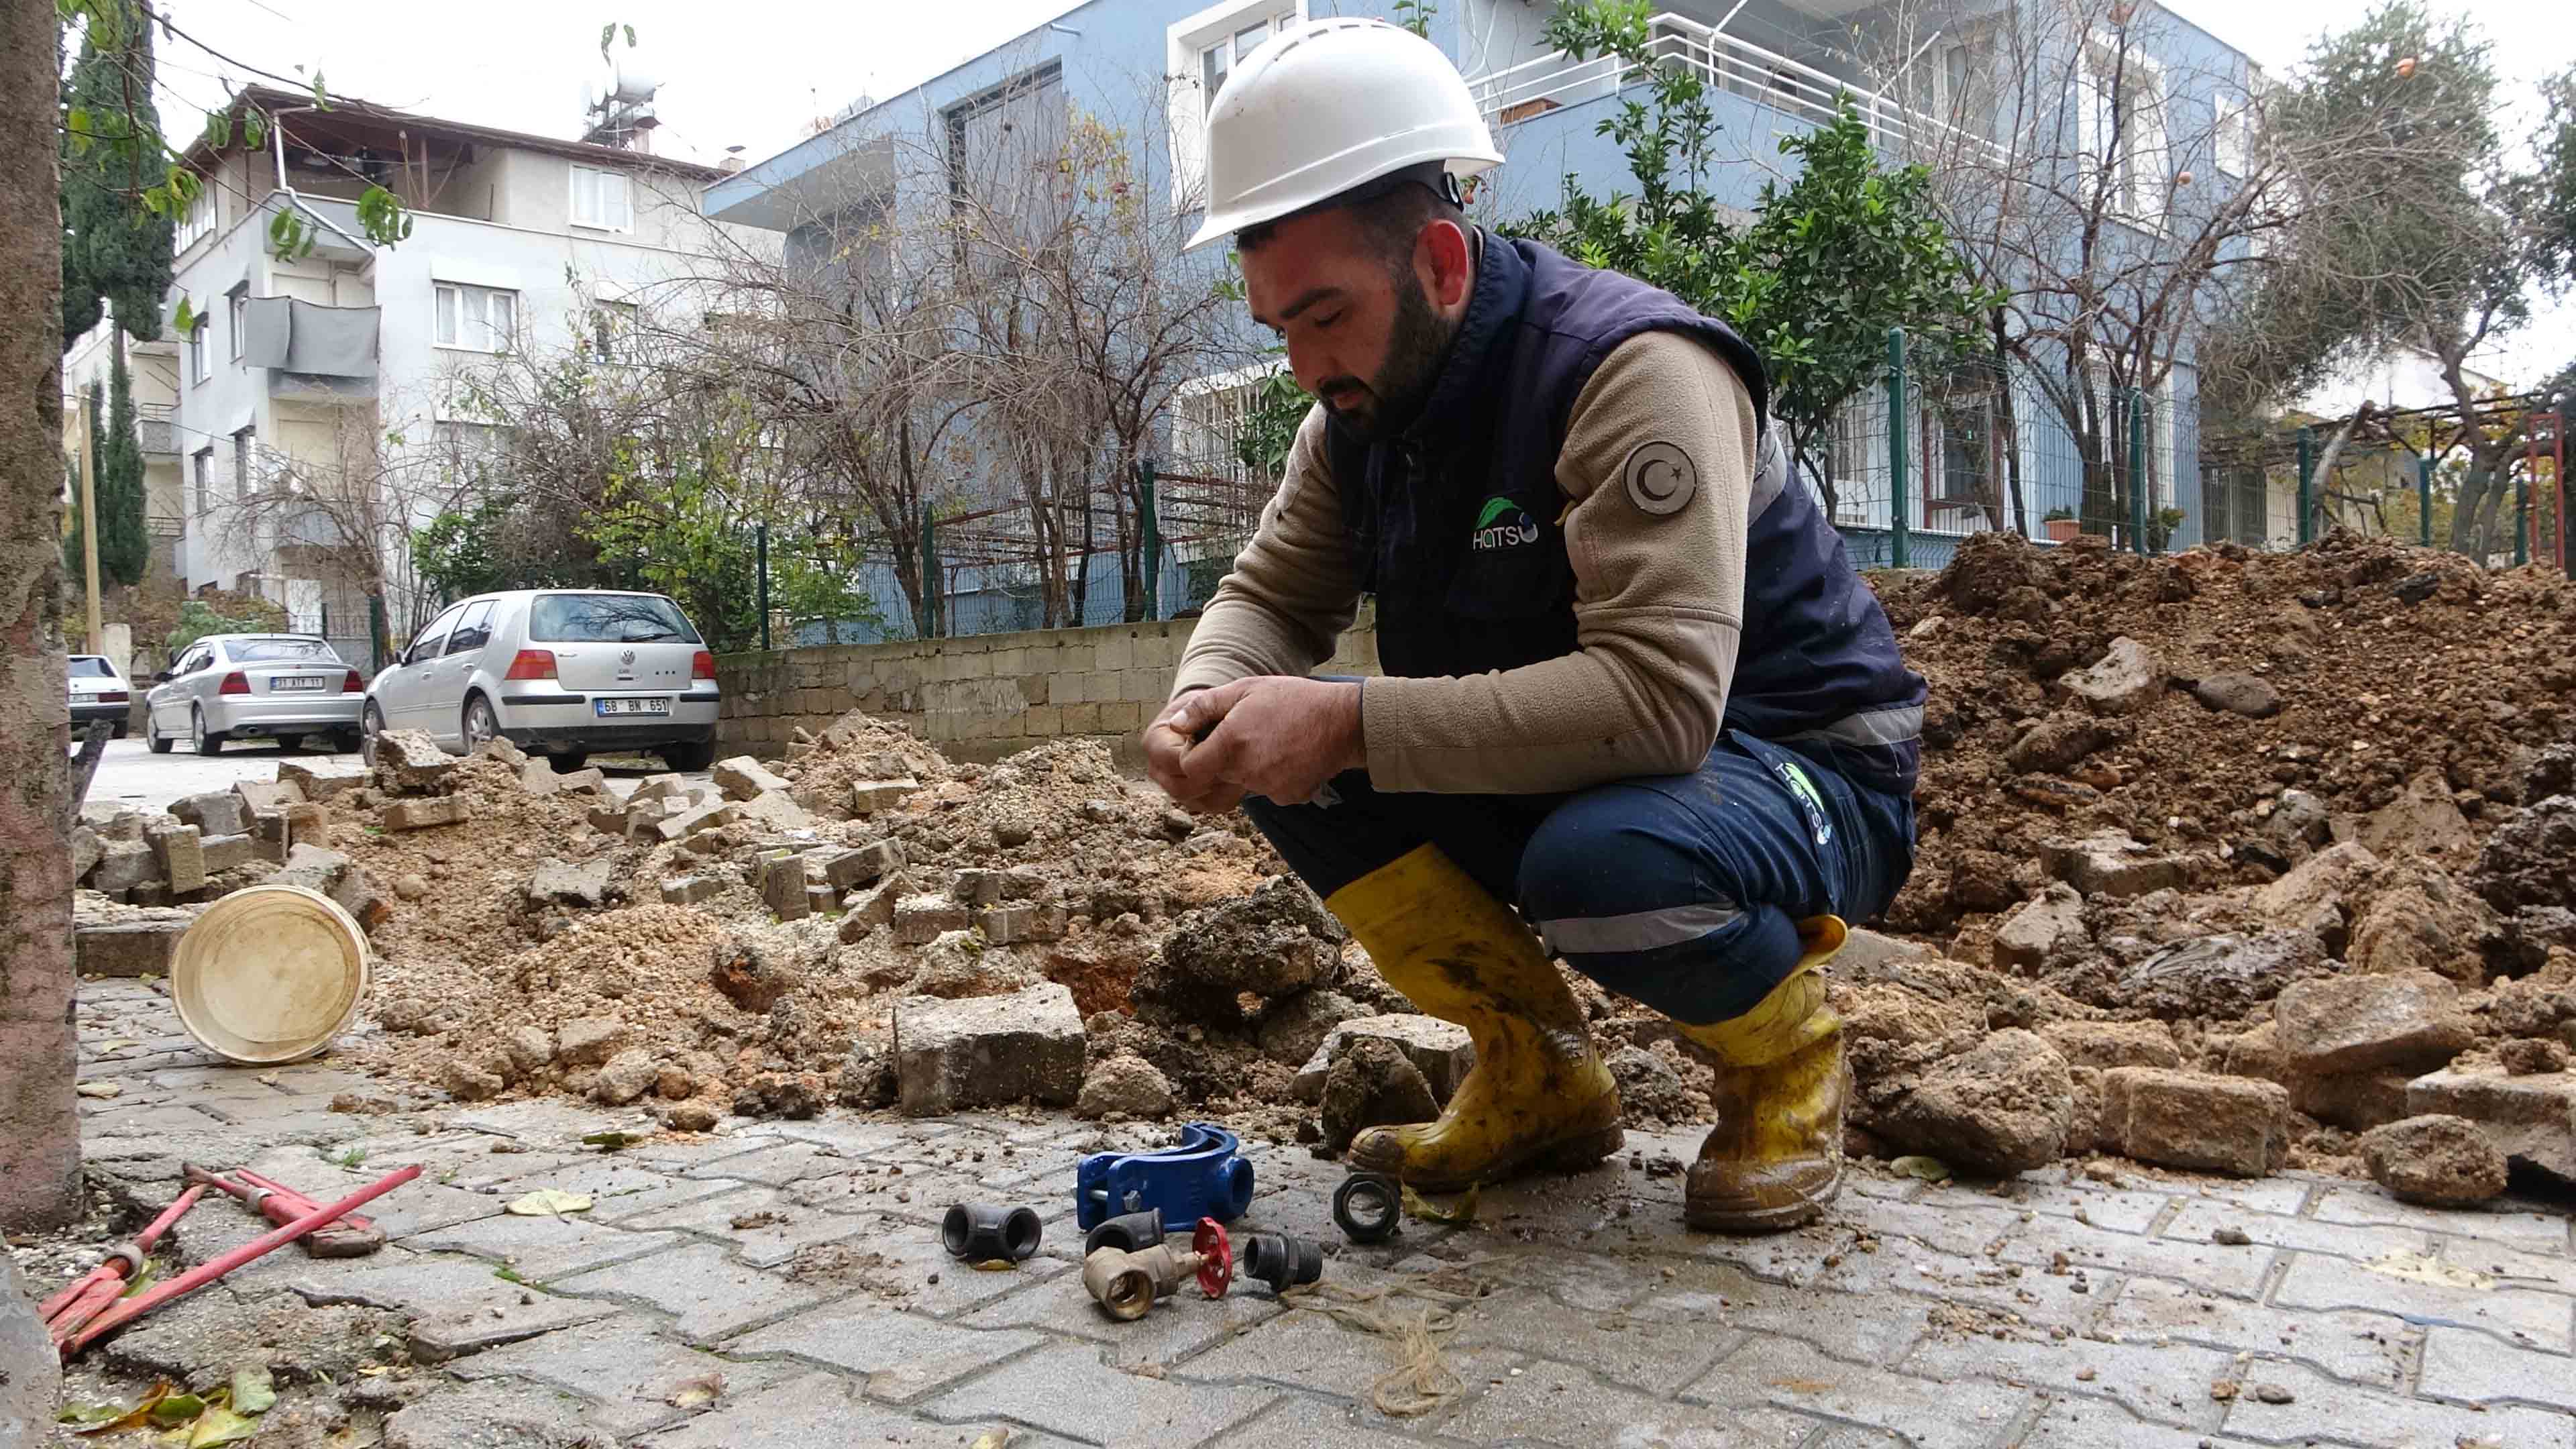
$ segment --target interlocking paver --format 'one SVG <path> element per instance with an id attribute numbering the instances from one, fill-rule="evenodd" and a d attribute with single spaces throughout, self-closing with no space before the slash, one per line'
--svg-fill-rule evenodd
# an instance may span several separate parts
<path id="1" fill-rule="evenodd" d="M 1859 1234 L 1845 1219 L 1846 1204 L 1838 1204 L 1821 1222 L 1795 1231 L 1756 1238 L 1735 1238 L 1689 1230 L 1681 1223 L 1678 1186 L 1667 1203 L 1647 1196 L 1635 1215 L 1597 1236 L 1594 1249 L 1629 1249 L 1731 1264 L 1761 1278 L 1801 1286 L 1814 1284 L 1850 1251 Z"/>
<path id="2" fill-rule="evenodd" d="M 1477 1276 L 1492 1282 L 1536 1289 L 1573 1308 L 1604 1312 L 1633 1304 L 1655 1283 L 1669 1284 L 1672 1278 L 1658 1274 L 1691 1274 L 1694 1278 L 1748 1285 L 1755 1281 L 1724 1264 L 1658 1264 L 1653 1272 L 1640 1272 L 1634 1261 L 1557 1248 L 1530 1246 L 1493 1257 L 1479 1267 Z"/>
<path id="3" fill-rule="evenodd" d="M 2025 1390 L 1970 1380 L 1943 1383 L 1830 1359 L 1806 1344 L 1783 1338 L 1757 1337 L 1726 1357 L 1686 1391 L 1685 1398 L 1733 1409 L 1764 1405 L 1886 1428 L 1905 1435 L 1919 1449 L 1986 1449 L 1995 1444 L 2032 1399 Z"/>
<path id="4" fill-rule="evenodd" d="M 405 1238 L 405 1245 L 423 1252 L 450 1251 L 506 1261 L 521 1278 L 535 1283 L 658 1252 L 681 1241 L 674 1233 L 630 1231 L 588 1223 L 576 1217 L 506 1215 L 470 1221 Z"/>
<path id="5" fill-rule="evenodd" d="M 1399 1338 L 1365 1330 L 1313 1309 L 1302 1309 L 1263 1324 L 1172 1368 L 1171 1378 L 1196 1383 L 1265 1383 L 1369 1403 L 1371 1385 L 1402 1363 Z M 1519 1356 L 1504 1349 L 1453 1348 L 1442 1343 L 1443 1359 L 1472 1392 L 1507 1374 Z M 1407 1298 L 1390 1298 L 1371 1305 L 1391 1323 L 1418 1321 L 1425 1305 Z M 1365 1422 L 1379 1422 L 1375 1416 L 1364 1416 Z"/>
<path id="6" fill-rule="evenodd" d="M 775 1188 L 748 1186 L 622 1219 L 619 1225 L 629 1229 L 672 1229 L 724 1240 L 743 1262 L 764 1269 L 784 1263 L 808 1246 L 854 1237 L 867 1228 L 867 1220 L 806 1207 Z"/>
<path id="7" fill-rule="evenodd" d="M 2169 1188 L 2179 1195 L 2230 1204 L 2248 1211 L 2283 1216 L 2297 1216 L 2318 1188 L 2335 1180 L 2295 1172 L 2262 1179 L 2173 1179 L 2152 1177 L 2142 1172 L 2135 1175 L 2121 1174 L 2121 1185 L 2131 1187 L 2159 1186 Z"/>
<path id="8" fill-rule="evenodd" d="M 1962 1200 L 1962 1195 L 1953 1193 L 1936 1200 L 1928 1196 L 1915 1203 L 1864 1199 L 1842 1204 L 1839 1221 L 1884 1239 L 1900 1239 L 1959 1256 L 1991 1256 L 2024 1228 L 2024 1210 Z"/>
<path id="9" fill-rule="evenodd" d="M 987 1424 L 947 1425 L 918 1419 L 868 1403 L 853 1384 L 826 1373 L 812 1373 L 726 1403 L 691 1421 L 637 1442 L 645 1449 L 842 1449 L 855 1443 L 954 1447 L 980 1437 Z M 1012 1449 L 1034 1449 L 1068 1442 L 1057 1438 L 1023 1434 L 1011 1439 Z"/>
<path id="10" fill-rule="evenodd" d="M 1272 1408 L 1210 1443 L 1210 1449 L 1421 1449 L 1422 1440 L 1376 1427 L 1349 1405 L 1288 1394 Z"/>
<path id="11" fill-rule="evenodd" d="M 720 1179 L 669 1178 L 664 1186 L 602 1200 L 596 1203 L 591 1215 L 598 1221 L 619 1224 L 724 1194 L 741 1190 L 742 1184 Z"/>
<path id="12" fill-rule="evenodd" d="M 1073 1280 L 1063 1276 L 1075 1272 L 1079 1254 L 1042 1253 L 1005 1269 L 986 1270 L 948 1256 L 935 1228 L 883 1217 L 837 1219 L 861 1229 L 833 1251 L 853 1258 L 862 1282 L 881 1289 L 907 1309 L 948 1318 L 1036 1283 L 1062 1282 L 1063 1291 L 1081 1293 Z M 1181 1288 L 1182 1299 L 1197 1299 L 1200 1291 L 1193 1285 Z"/>
<path id="13" fill-rule="evenodd" d="M 980 1331 L 944 1323 L 877 1302 L 844 1300 L 822 1306 L 743 1336 L 726 1345 L 725 1352 L 735 1356 L 784 1355 L 864 1376 L 870 1395 L 891 1402 L 912 1402 L 962 1377 L 1045 1342 L 1039 1334 L 1010 1330 Z"/>
<path id="14" fill-rule="evenodd" d="M 2437 1327 L 2427 1330 L 2418 1389 L 2423 1395 L 2481 1403 L 2519 1402 L 2576 1412 L 2576 1358 L 2505 1347 L 2484 1334 L 2456 1328 Z"/>
<path id="15" fill-rule="evenodd" d="M 1014 1359 L 928 1402 L 926 1411 L 943 1419 L 1002 1418 L 1073 1438 L 1108 1444 L 1191 1445 L 1247 1418 L 1274 1400 L 1276 1391 L 1256 1388 L 1194 1386 L 1122 1371 L 1103 1364 L 1096 1345 L 1057 1341 Z"/>
<path id="16" fill-rule="evenodd" d="M 2244 1387 L 2229 1405 L 2224 1427 L 2229 1434 L 2262 1441 L 2297 1444 L 2321 1441 L 2380 1449 L 2447 1449 L 2460 1444 L 2494 1445 L 2502 1449 L 2568 1449 L 2576 1444 L 2576 1417 L 2524 1407 L 2481 1410 L 2337 1385 L 2298 1365 L 2259 1361 L 2244 1365 L 2238 1380 Z M 2289 1391 L 2290 1403 L 2266 1403 L 2255 1389 L 2267 1383 Z"/>
<path id="17" fill-rule="evenodd" d="M 747 1395 L 790 1374 L 785 1364 L 729 1361 L 656 1335 L 641 1315 L 631 1314 L 498 1347 L 448 1364 L 446 1372 L 468 1381 L 508 1377 L 532 1380 L 576 1395 L 592 1403 L 590 1424 L 618 1435 L 641 1433 L 688 1416 L 668 1401 L 689 1386 L 721 1373 L 726 1394 Z"/>
<path id="18" fill-rule="evenodd" d="M 685 1340 L 704 1344 L 816 1302 L 823 1295 L 774 1273 L 767 1273 L 730 1261 L 722 1249 L 710 1244 L 693 1244 L 648 1258 L 552 1281 L 550 1288 L 566 1294 L 632 1300 L 675 1316 L 674 1330 Z"/>
<path id="19" fill-rule="evenodd" d="M 549 1446 L 578 1444 L 588 1429 L 592 1406 L 578 1397 L 535 1384 L 495 1381 L 486 1383 L 450 1384 L 388 1416 L 384 1423 L 384 1449 L 456 1449 L 460 1446 Z"/>
<path id="20" fill-rule="evenodd" d="M 400 1311 L 412 1317 L 410 1341 L 416 1357 L 437 1362 L 616 1314 L 617 1307 L 556 1297 L 498 1276 L 492 1264 L 477 1259 L 406 1254 L 390 1263 L 377 1260 L 397 1250 L 388 1249 L 376 1258 L 308 1261 L 290 1281 L 292 1290 L 315 1306 L 349 1303 Z"/>
<path id="21" fill-rule="evenodd" d="M 2006 1262 L 2046 1267 L 2062 1252 L 2074 1267 L 2098 1277 L 2107 1272 L 2162 1276 L 2233 1296 L 2252 1298 L 2259 1293 L 2274 1251 L 2262 1245 L 2231 1247 L 2138 1237 L 2104 1231 L 2063 1219 L 2043 1218 L 2029 1224 L 2005 1245 L 2001 1257 Z"/>
<path id="22" fill-rule="evenodd" d="M 445 1121 L 452 1128 L 495 1133 L 519 1139 L 575 1145 L 582 1136 L 613 1129 L 633 1130 L 649 1134 L 660 1128 L 641 1112 L 596 1107 L 564 1099 L 533 1097 L 517 1101 L 481 1104 L 449 1115 Z"/>
<path id="23" fill-rule="evenodd" d="M 2217 1429 L 2224 1409 L 2209 1398 L 2209 1383 L 2224 1376 L 2234 1356 L 2224 1351 L 2175 1344 L 2164 1347 L 2102 1343 L 2077 1337 L 2061 1341 L 2027 1342 L 1934 1334 L 1896 1366 L 1904 1372 L 1934 1379 L 1983 1379 L 2065 1395 L 2108 1398 L 2141 1419 L 2187 1428 Z"/>
<path id="24" fill-rule="evenodd" d="M 1186 1291 L 1187 1311 L 1153 1311 L 1141 1320 L 1121 1323 L 1103 1312 L 1074 1277 L 1059 1277 L 994 1301 L 954 1319 L 960 1325 L 977 1328 L 1021 1327 L 1106 1343 L 1112 1366 L 1177 1363 L 1287 1311 L 1286 1305 L 1261 1288 L 1248 1286 L 1214 1302 L 1195 1301 L 1195 1289 Z"/>
<path id="25" fill-rule="evenodd" d="M 675 1178 L 622 1159 L 619 1155 L 598 1154 L 571 1162 L 516 1173 L 497 1184 L 504 1198 L 545 1186 L 592 1197 L 597 1202 L 667 1187 Z"/>
<path id="26" fill-rule="evenodd" d="M 1636 1320 L 1616 1311 L 1606 1313 L 1572 1309 L 1527 1289 L 1491 1296 L 1458 1309 L 1458 1326 L 1443 1342 L 1460 1350 L 1489 1348 L 1576 1365 L 1609 1382 L 1654 1395 L 1671 1395 L 1698 1375 L 1740 1339 L 1730 1327 L 1711 1321 L 1686 1319 Z"/>
<path id="27" fill-rule="evenodd" d="M 2016 1445 L 2014 1449 L 2241 1449 L 2248 1441 L 2215 1438 L 2203 1431 L 2178 1429 L 2137 1420 L 2116 1406 L 2098 1399 L 2070 1398 L 2050 1403 Z"/>
<path id="28" fill-rule="evenodd" d="M 2379 1225 L 2494 1242 L 2534 1254 L 2569 1256 L 2571 1219 L 2566 1215 L 2507 1208 L 2467 1211 L 2436 1209 L 2399 1202 L 2374 1186 L 2347 1184 L 2324 1188 L 2318 1196 L 2314 1216 L 2320 1221 Z"/>
<path id="29" fill-rule="evenodd" d="M 2242 1352 L 2252 1351 L 2298 1359 L 2336 1378 L 2390 1389 L 2400 1388 L 2424 1331 L 2393 1315 L 2351 1311 L 2301 1311 L 2271 1307 L 2208 1293 L 2166 1280 L 2143 1277 L 2127 1280 L 2097 1325 L 2103 1333 L 2128 1341 L 2195 1343 Z"/>
<path id="30" fill-rule="evenodd" d="M 2114 1232 L 2145 1233 L 2160 1213 L 2177 1200 L 2168 1194 L 2095 1185 L 2079 1179 L 2063 1184 L 2035 1181 L 2026 1176 L 1999 1185 L 1990 1195 L 1955 1186 L 1934 1188 L 1923 1193 L 1921 1202 L 1938 1205 L 1960 1200 L 1984 1200 L 2049 1216 L 2075 1218 Z"/>
<path id="31" fill-rule="evenodd" d="M 720 1178 L 758 1183 L 774 1187 L 782 1186 L 806 1177 L 823 1176 L 849 1170 L 854 1164 L 823 1147 L 807 1142 L 770 1142 L 735 1155 L 713 1159 L 687 1168 L 682 1175 L 694 1178 Z"/>
<path id="32" fill-rule="evenodd" d="M 835 1115 L 805 1119 L 772 1119 L 744 1125 L 739 1134 L 739 1141 L 763 1137 L 810 1143 L 859 1161 L 882 1155 L 892 1159 L 917 1158 L 927 1145 L 961 1136 L 954 1118 L 922 1124 L 902 1120 Z M 941 1131 L 915 1130 L 924 1126 L 947 1128 Z"/>
<path id="33" fill-rule="evenodd" d="M 1673 1449 L 1792 1449 L 1816 1428 L 1813 1422 L 1787 1415 L 1763 1414 L 1758 1425 L 1748 1426 L 1735 1411 L 1641 1394 L 1599 1382 L 1579 1368 L 1553 1363 L 1531 1363 L 1502 1383 L 1489 1387 L 1461 1412 L 1435 1426 L 1443 1436 L 1481 1441 L 1515 1440 L 1592 1449 L 1605 1445 L 1669 1446 Z"/>
<path id="34" fill-rule="evenodd" d="M 2415 1276 L 2424 1261 L 2418 1257 L 2381 1264 L 2392 1271 L 2381 1271 L 2368 1264 L 2322 1255 L 2296 1254 L 2273 1295 L 2275 1305 L 2292 1308 L 2355 1308 L 2403 1314 L 2429 1325 L 2444 1323 L 2483 1329 L 2546 1351 L 2565 1352 L 2570 1347 L 2571 1299 L 2557 1294 L 2503 1286 L 2482 1289 L 2427 1281 Z"/>
<path id="35" fill-rule="evenodd" d="M 2165 1239 L 2213 1244 L 2213 1235 L 2232 1229 L 2246 1236 L 2254 1245 L 2365 1259 L 2380 1256 L 2396 1246 L 2423 1251 L 2429 1244 L 2422 1236 L 2382 1226 L 2335 1224 L 2304 1218 L 2292 1218 L 2246 1212 L 2232 1205 L 2191 1199 L 2159 1235 Z"/>
<path id="36" fill-rule="evenodd" d="M 1892 1293 L 1858 1294 L 1789 1288 L 1762 1282 L 1724 1264 L 1683 1264 L 1625 1313 L 1639 1323 L 1700 1322 L 1749 1333 L 1785 1335 L 1805 1340 L 1834 1357 L 1862 1363 L 1894 1363 L 1924 1334 L 1928 1300 Z"/>
<path id="37" fill-rule="evenodd" d="M 2112 1291 L 2116 1278 L 2098 1268 L 2056 1276 L 2024 1265 L 1957 1256 L 1900 1242 L 1883 1244 L 1878 1252 L 1849 1252 L 1834 1265 L 1820 1286 L 1865 1298 L 1907 1299 L 1923 1310 L 1934 1299 L 2002 1313 L 2037 1329 L 2080 1329 L 2098 1310 L 2102 1296 Z"/>
<path id="38" fill-rule="evenodd" d="M 956 1167 L 910 1164 L 842 1163 L 843 1171 L 806 1176 L 787 1185 L 791 1196 L 808 1205 L 840 1214 L 885 1213 L 925 1223 L 938 1223 L 951 1205 L 970 1202 L 1027 1203 L 1048 1223 L 1061 1218 L 1069 1231 L 1075 1208 L 1070 1193 L 1049 1193 L 1024 1197 L 997 1186 L 979 1164 Z M 888 1173 L 887 1166 L 902 1170 Z"/>
<path id="39" fill-rule="evenodd" d="M 2488 1275 L 2509 1286 L 2536 1287 L 2564 1293 L 2576 1293 L 2576 1266 L 2560 1257 L 2524 1252 L 2489 1241 L 2452 1237 L 2442 1242 L 2439 1255 L 2445 1263 Z"/>

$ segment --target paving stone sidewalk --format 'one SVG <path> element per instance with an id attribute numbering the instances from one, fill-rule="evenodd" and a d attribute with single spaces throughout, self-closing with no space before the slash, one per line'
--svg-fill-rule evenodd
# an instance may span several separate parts
<path id="1" fill-rule="evenodd" d="M 2247 1182 L 2053 1170 L 1998 1187 L 1856 1177 L 1824 1223 L 1781 1237 L 1737 1241 L 1682 1229 L 1678 1166 L 1696 1139 L 1630 1133 L 1630 1152 L 1591 1173 L 1486 1191 L 1469 1229 L 1415 1224 L 1378 1249 L 1344 1244 L 1328 1216 L 1341 1168 L 1286 1144 L 1253 1151 L 1260 1194 L 1235 1231 L 1289 1231 L 1326 1240 L 1328 1295 L 1285 1304 L 1248 1281 L 1219 1303 L 1185 1289 L 1133 1325 L 1107 1321 L 1081 1292 L 1070 1186 L 1075 1161 L 1103 1132 L 1064 1116 L 985 1115 L 923 1121 L 837 1112 L 809 1121 L 734 1121 L 703 1139 L 656 1137 L 609 1155 L 580 1144 L 584 1133 L 648 1125 L 640 1113 L 556 1102 L 451 1105 L 320 1062 L 265 1073 L 213 1064 L 180 1035 L 154 983 L 94 982 L 82 988 L 83 1079 L 119 1083 L 120 1096 L 86 1102 L 93 1165 L 149 1193 L 183 1158 L 255 1165 L 320 1196 L 409 1161 L 427 1171 L 379 1205 L 393 1242 L 379 1255 L 340 1263 L 273 1254 L 231 1288 L 239 1303 L 296 1310 L 378 1310 L 407 1336 L 415 1394 L 384 1421 L 386 1445 L 619 1443 L 656 1449 L 780 1449 L 858 1444 L 1382 1449 L 1499 1442 L 1741 1449 L 2156 1449 L 2327 1444 L 2373 1449 L 2576 1448 L 2576 1264 L 2568 1217 L 2545 1210 L 2437 1212 L 2397 1204 L 2369 1184 L 2295 1175 Z M 1041 1254 L 1009 1272 L 978 1272 L 939 1251 L 939 1214 L 967 1198 L 1036 1205 L 1048 1221 Z M 593 1194 L 592 1211 L 563 1220 L 505 1215 L 503 1203 L 538 1186 Z M 1405 1358 L 1402 1326 L 1428 1326 L 1437 1362 Z"/>

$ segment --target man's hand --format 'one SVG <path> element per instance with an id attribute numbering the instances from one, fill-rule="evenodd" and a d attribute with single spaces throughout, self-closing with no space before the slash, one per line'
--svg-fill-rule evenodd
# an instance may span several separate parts
<path id="1" fill-rule="evenodd" d="M 1366 764 L 1360 714 L 1361 687 L 1355 683 L 1330 683 L 1286 676 L 1247 678 L 1176 699 L 1145 733 L 1149 773 L 1180 804 L 1193 810 L 1228 809 L 1248 792 L 1281 804 L 1307 803 L 1332 776 Z"/>

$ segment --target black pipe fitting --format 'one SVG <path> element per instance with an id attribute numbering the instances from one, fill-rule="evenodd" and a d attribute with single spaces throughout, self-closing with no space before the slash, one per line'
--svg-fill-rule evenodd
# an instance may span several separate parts
<path id="1" fill-rule="evenodd" d="M 1377 1173 L 1354 1173 L 1335 1190 L 1332 1206 L 1334 1221 L 1354 1243 L 1378 1244 L 1394 1236 L 1400 1225 L 1402 1210 L 1402 1190 L 1396 1179 Z"/>
<path id="2" fill-rule="evenodd" d="M 1242 1263 L 1245 1275 L 1268 1284 L 1275 1294 L 1289 1287 L 1316 1282 L 1322 1274 L 1323 1260 L 1321 1245 L 1314 1240 L 1278 1234 L 1254 1233 L 1244 1239 Z"/>
<path id="3" fill-rule="evenodd" d="M 1040 1218 L 1032 1208 L 979 1204 L 953 1205 L 944 1216 L 941 1232 L 943 1244 L 951 1255 L 969 1261 L 1023 1261 L 1038 1251 L 1042 1230 Z"/>
<path id="4" fill-rule="evenodd" d="M 1085 1255 L 1108 1246 L 1127 1252 L 1137 1252 L 1164 1242 L 1166 1235 L 1159 1208 L 1149 1208 L 1106 1219 L 1090 1230 L 1085 1240 Z"/>

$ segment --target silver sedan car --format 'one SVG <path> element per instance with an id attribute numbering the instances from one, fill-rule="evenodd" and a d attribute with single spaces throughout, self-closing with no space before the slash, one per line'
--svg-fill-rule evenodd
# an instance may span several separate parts
<path id="1" fill-rule="evenodd" d="M 312 736 L 325 736 L 339 750 L 356 750 L 365 681 L 323 638 L 282 634 L 210 635 L 187 647 L 147 695 L 146 739 L 152 752 L 167 753 L 179 736 L 189 738 L 198 754 L 213 755 L 233 740 L 268 738 L 291 750 Z"/>

